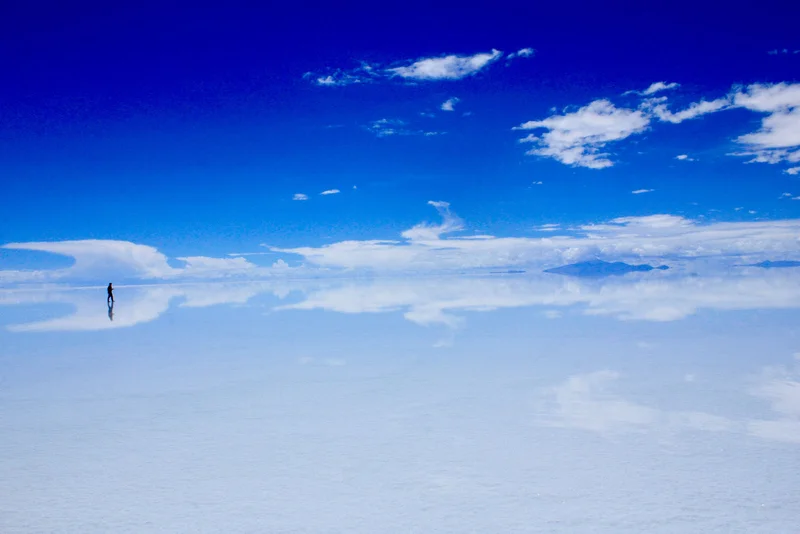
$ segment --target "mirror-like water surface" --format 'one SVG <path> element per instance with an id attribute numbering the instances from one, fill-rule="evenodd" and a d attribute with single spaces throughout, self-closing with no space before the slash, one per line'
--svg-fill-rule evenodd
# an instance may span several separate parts
<path id="1" fill-rule="evenodd" d="M 0 468 L 3 532 L 300 532 L 521 531 L 622 532 L 789 532 L 797 523 L 800 486 L 796 467 L 800 444 L 800 285 L 796 269 L 739 271 L 718 276 L 684 276 L 657 272 L 591 280 L 542 275 L 461 276 L 118 286 L 113 311 L 107 308 L 103 288 L 55 287 L 3 290 L 0 368 Z"/>

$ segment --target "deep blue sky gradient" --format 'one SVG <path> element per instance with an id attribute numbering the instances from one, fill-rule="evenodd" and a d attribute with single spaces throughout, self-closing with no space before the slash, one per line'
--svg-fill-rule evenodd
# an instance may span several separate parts
<path id="1" fill-rule="evenodd" d="M 15 4 L 0 11 L 0 117 L 0 242 L 97 238 L 130 240 L 155 246 L 170 256 L 252 251 L 262 242 L 280 246 L 317 245 L 342 239 L 391 238 L 420 220 L 435 218 L 426 200 L 448 200 L 474 233 L 526 234 L 538 223 L 603 221 L 618 216 L 663 213 L 728 220 L 797 217 L 800 203 L 776 199 L 786 189 L 800 195 L 797 179 L 770 165 L 748 165 L 726 154 L 736 150 L 731 139 L 758 128 L 759 115 L 736 110 L 677 125 L 655 125 L 650 132 L 613 145 L 615 167 L 599 170 L 576 168 L 526 155 L 513 126 L 550 115 L 550 108 L 577 107 L 606 96 L 623 105 L 621 93 L 660 81 L 681 83 L 675 104 L 722 96 L 735 84 L 798 81 L 800 55 L 767 55 L 768 49 L 800 49 L 800 7 L 774 1 L 747 8 L 731 4 L 666 3 L 623 6 L 513 4 L 480 9 L 361 5 L 339 8 L 301 4 L 240 7 L 228 2 L 213 8 L 188 8 L 171 3 L 100 7 Z M 536 57 L 493 67 L 468 79 L 410 85 L 394 83 L 325 88 L 302 78 L 304 72 L 356 66 L 360 60 L 386 64 L 420 57 L 485 52 L 495 48 L 509 53 L 524 47 L 536 48 Z M 400 118 L 412 128 L 448 132 L 436 137 L 409 136 L 375 137 L 364 126 L 381 118 Z M 437 108 L 452 95 L 462 99 L 455 113 L 442 113 Z M 690 164 L 673 160 L 679 153 L 690 153 L 699 160 Z M 340 195 L 319 198 L 319 191 L 340 188 Z M 299 191 L 312 197 L 305 203 L 290 200 Z M 654 194 L 630 195 L 639 188 L 656 189 Z"/>

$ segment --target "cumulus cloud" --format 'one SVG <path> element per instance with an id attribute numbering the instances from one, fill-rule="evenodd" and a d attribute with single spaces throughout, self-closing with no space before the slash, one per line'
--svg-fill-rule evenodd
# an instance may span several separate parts
<path id="1" fill-rule="evenodd" d="M 681 154 L 681 155 L 676 156 L 675 159 L 681 161 L 695 161 L 695 159 L 690 157 L 689 156 L 685 154 Z"/>
<path id="2" fill-rule="evenodd" d="M 601 151 L 608 144 L 645 131 L 650 121 L 641 110 L 634 110 L 615 107 L 609 100 L 597 100 L 574 112 L 557 115 L 538 121 L 528 121 L 515 128 L 517 130 L 547 130 L 540 136 L 530 134 L 519 141 L 536 145 L 528 154 L 549 157 L 568 165 L 597 169 L 609 167 L 614 163 L 608 158 L 609 154 Z"/>
<path id="3" fill-rule="evenodd" d="M 441 110 L 446 111 L 454 111 L 454 108 L 456 104 L 460 101 L 460 99 L 456 97 L 452 97 L 444 102 L 441 106 Z"/>
<path id="4" fill-rule="evenodd" d="M 631 192 L 633 194 L 642 194 L 652 192 L 656 191 L 653 189 L 639 189 Z"/>
<path id="5" fill-rule="evenodd" d="M 293 200 L 298 201 L 303 201 L 308 200 L 308 196 L 306 194 L 300 193 L 295 193 L 293 196 Z"/>
<path id="6" fill-rule="evenodd" d="M 527 122 L 513 129 L 547 129 L 543 136 L 531 134 L 519 141 L 525 143 L 529 142 L 537 145 L 527 153 L 552 158 L 569 165 L 598 169 L 606 168 L 614 165 L 608 155 L 599 151 L 608 143 L 622 140 L 645 131 L 655 121 L 674 124 L 731 109 L 743 109 L 766 114 L 758 131 L 739 136 L 736 140 L 744 149 L 732 155 L 749 156 L 751 163 L 800 163 L 800 84 L 753 84 L 746 87 L 735 87 L 725 96 L 711 100 L 702 99 L 678 111 L 670 109 L 667 96 L 651 96 L 665 90 L 678 88 L 675 83 L 656 82 L 642 92 L 630 91 L 626 94 L 634 93 L 647 96 L 636 109 L 617 107 L 607 99 L 596 100 L 575 112 L 552 116 L 543 120 Z M 685 161 L 694 161 L 684 154 L 676 158 Z"/>
<path id="7" fill-rule="evenodd" d="M 340 190 L 336 189 L 329 189 L 331 190 L 326 190 L 320 193 L 320 195 L 332 195 L 340 193 Z"/>
<path id="8" fill-rule="evenodd" d="M 758 131 L 740 136 L 737 140 L 746 149 L 738 155 L 753 156 L 752 162 L 771 163 L 787 162 L 792 163 L 800 162 L 800 83 L 796 84 L 781 83 L 772 85 L 756 84 L 751 85 L 734 93 L 733 100 L 735 105 L 752 111 L 767 114 L 762 120 L 761 127 Z"/>
<path id="9" fill-rule="evenodd" d="M 277 263 L 271 267 L 259 267 L 240 255 L 234 257 L 220 258 L 193 256 L 175 258 L 183 266 L 171 267 L 166 256 L 153 247 L 124 241 L 110 240 L 82 240 L 77 241 L 13 243 L 3 245 L 2 248 L 12 250 L 34 250 L 71 257 L 74 261 L 72 266 L 60 269 L 25 271 L 0 271 L 0 283 L 15 283 L 46 282 L 62 280 L 77 281 L 118 280 L 162 280 L 226 278 L 236 276 L 272 276 L 279 273 L 286 273 L 285 264 Z"/>
<path id="10" fill-rule="evenodd" d="M 74 258 L 75 264 L 69 268 L 52 271 L 49 275 L 78 277 L 86 275 L 96 276 L 102 274 L 104 279 L 113 276 L 118 279 L 122 277 L 163 278 L 174 275 L 177 271 L 169 265 L 166 256 L 153 247 L 124 241 L 110 240 L 73 240 L 75 241 L 11 243 L 2 246 L 2 248 L 13 250 L 31 250 L 51 253 Z"/>
<path id="11" fill-rule="evenodd" d="M 784 172 L 791 175 L 796 175 L 800 174 L 800 166 L 796 167 L 792 167 L 785 170 Z"/>

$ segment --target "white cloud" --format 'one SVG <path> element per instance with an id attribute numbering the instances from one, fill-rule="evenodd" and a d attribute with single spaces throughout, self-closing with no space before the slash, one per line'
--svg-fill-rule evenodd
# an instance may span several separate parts
<path id="1" fill-rule="evenodd" d="M 532 182 L 532 185 L 543 185 L 543 182 L 541 181 L 536 181 Z"/>
<path id="2" fill-rule="evenodd" d="M 785 170 L 784 172 L 791 175 L 796 175 L 800 174 L 800 166 L 796 167 L 792 167 Z"/>
<path id="3" fill-rule="evenodd" d="M 506 57 L 509 61 L 517 58 L 526 58 L 534 56 L 535 52 L 534 48 L 522 48 L 516 52 L 510 54 Z"/>
<path id="4" fill-rule="evenodd" d="M 503 52 L 496 50 L 489 52 L 470 55 L 450 55 L 422 58 L 414 61 L 396 62 L 394 67 L 385 67 L 377 64 L 372 65 L 363 61 L 358 67 L 351 69 L 333 69 L 323 74 L 309 72 L 302 76 L 316 85 L 324 87 L 333 87 L 384 81 L 398 78 L 403 80 L 424 81 L 458 80 L 474 75 L 488 67 L 503 57 Z M 508 61 L 522 57 L 532 57 L 535 51 L 529 48 L 525 48 L 507 56 Z"/>
<path id="5" fill-rule="evenodd" d="M 661 91 L 674 89 L 678 88 L 680 84 L 676 83 L 655 82 L 648 87 L 643 93 L 645 95 L 651 95 Z"/>
<path id="6" fill-rule="evenodd" d="M 773 164 L 783 162 L 795 163 L 800 162 L 800 83 L 793 84 L 781 83 L 772 85 L 754 84 L 733 93 L 733 101 L 735 105 L 752 111 L 767 114 L 762 120 L 761 127 L 758 131 L 740 136 L 737 141 L 745 146 L 745 151 L 734 155 L 753 156 L 750 162 L 767 163 Z"/>
<path id="7" fill-rule="evenodd" d="M 349 72 L 338 69 L 327 75 L 319 75 L 309 72 L 305 73 L 303 77 L 312 81 L 315 85 L 327 87 L 346 86 L 371 81 L 367 71 L 362 67 Z"/>
<path id="8" fill-rule="evenodd" d="M 608 100 L 597 100 L 574 112 L 561 115 L 555 115 L 540 121 L 528 121 L 513 129 L 520 130 L 529 130 L 544 129 L 548 131 L 539 137 L 531 133 L 519 141 L 534 143 L 538 147 L 530 150 L 527 154 L 549 157 L 568 165 L 597 169 L 613 166 L 613 162 L 608 158 L 609 154 L 601 152 L 607 143 L 621 140 L 646 130 L 649 120 L 641 110 L 617 108 Z"/>
<path id="9" fill-rule="evenodd" d="M 397 135 L 407 136 L 412 135 L 419 135 L 427 137 L 441 135 L 445 132 L 439 132 L 419 130 L 411 130 L 406 127 L 407 123 L 399 119 L 388 119 L 384 118 L 372 122 L 366 129 L 372 133 L 379 137 L 387 137 Z"/>
<path id="10" fill-rule="evenodd" d="M 402 135 L 405 131 L 403 128 L 406 122 L 398 119 L 387 119 L 383 118 L 372 122 L 368 129 L 370 131 L 379 137 L 385 137 L 400 134 Z"/>
<path id="11" fill-rule="evenodd" d="M 659 214 L 641 217 L 619 217 L 606 222 L 568 228 L 565 236 L 554 224 L 536 228 L 547 236 L 462 238 L 449 235 L 466 228 L 464 222 L 451 211 L 448 202 L 429 202 L 443 218 L 439 224 L 423 223 L 402 232 L 398 240 L 358 240 L 342 241 L 318 247 L 270 248 L 271 252 L 301 256 L 303 266 L 290 268 L 283 262 L 266 268 L 249 262 L 244 257 L 212 258 L 190 255 L 179 260 L 186 264 L 177 268 L 170 266 L 165 255 L 152 247 L 121 241 L 88 240 L 47 243 L 14 243 L 5 245 L 6 249 L 37 250 L 74 257 L 76 263 L 71 267 L 46 271 L 0 271 L 0 281 L 7 284 L 65 279 L 120 281 L 124 279 L 162 279 L 241 277 L 259 278 L 307 272 L 330 274 L 344 270 L 361 269 L 376 272 L 439 272 L 519 267 L 524 268 L 548 268 L 590 259 L 602 259 L 610 261 L 663 262 L 661 258 L 704 258 L 705 263 L 715 261 L 730 265 L 778 259 L 792 260 L 800 259 L 800 219 L 705 223 L 670 214 Z"/>
<path id="12" fill-rule="evenodd" d="M 607 154 L 599 152 L 607 143 L 621 140 L 646 130 L 653 120 L 675 124 L 725 110 L 738 108 L 766 114 L 758 131 L 740 136 L 737 140 L 745 149 L 732 155 L 752 157 L 748 162 L 775 163 L 800 163 L 800 84 L 779 83 L 775 84 L 754 84 L 744 88 L 735 86 L 727 96 L 711 100 L 700 100 L 679 111 L 669 110 L 667 96 L 645 98 L 636 110 L 616 107 L 609 100 L 597 100 L 575 112 L 552 116 L 540 121 L 529 121 L 514 129 L 548 129 L 541 137 L 531 134 L 519 141 L 535 143 L 538 147 L 530 150 L 528 154 L 550 157 L 569 165 L 598 169 L 614 165 Z M 678 87 L 675 83 L 656 82 L 642 92 L 629 91 L 625 94 L 635 93 L 649 96 L 661 91 Z M 683 153 L 676 158 L 685 161 L 694 161 Z"/>
<path id="13" fill-rule="evenodd" d="M 452 97 L 446 101 L 441 105 L 441 110 L 446 111 L 454 111 L 454 107 L 460 100 L 460 99 L 456 97 Z"/>
<path id="14" fill-rule="evenodd" d="M 298 201 L 303 201 L 308 200 L 308 196 L 306 194 L 300 193 L 295 193 L 293 196 L 293 200 Z"/>
<path id="15" fill-rule="evenodd" d="M 326 190 L 320 193 L 320 195 L 332 195 L 340 193 L 340 190 L 336 189 L 329 189 L 331 190 Z"/>
<path id="16" fill-rule="evenodd" d="M 440 201 L 429 201 L 428 204 L 434 207 L 442 218 L 442 223 L 438 225 L 434 225 L 427 223 L 421 223 L 402 233 L 402 237 L 411 241 L 426 241 L 439 240 L 441 235 L 462 230 L 464 228 L 463 221 L 455 215 L 451 213 L 448 202 Z"/>
<path id="17" fill-rule="evenodd" d="M 692 104 L 687 108 L 678 112 L 671 112 L 665 103 L 665 97 L 648 99 L 644 101 L 641 107 L 644 110 L 650 115 L 654 116 L 661 121 L 676 124 L 708 114 L 728 109 L 731 105 L 730 101 L 727 97 L 709 101 L 702 100 Z"/>
<path id="18" fill-rule="evenodd" d="M 641 194 L 646 193 L 653 192 L 656 190 L 654 189 L 639 189 L 631 192 L 633 194 Z"/>
<path id="19" fill-rule="evenodd" d="M 114 281 L 127 280 L 161 280 L 226 278 L 235 276 L 266 277 L 293 272 L 301 272 L 303 268 L 286 269 L 286 264 L 280 260 L 270 267 L 259 267 L 240 255 L 224 258 L 197 256 L 174 258 L 185 265 L 178 267 L 170 267 L 166 256 L 153 247 L 124 241 L 106 240 L 84 240 L 78 241 L 15 243 L 5 244 L 2 248 L 13 250 L 33 250 L 53 253 L 74 258 L 74 264 L 68 268 L 32 271 L 0 271 L 0 283 L 14 284 L 63 280 L 96 282 L 100 280 Z"/>
<path id="20" fill-rule="evenodd" d="M 442 80 L 457 80 L 476 74 L 483 69 L 502 57 L 503 53 L 497 50 L 493 50 L 488 53 L 480 53 L 469 56 L 450 55 L 439 57 L 421 58 L 407 65 L 387 69 L 388 73 L 407 79 L 423 81 Z"/>
<path id="21" fill-rule="evenodd" d="M 676 155 L 675 159 L 681 161 L 695 161 L 695 159 L 688 156 L 689 155 L 683 154 L 681 154 L 677 156 Z"/>
<path id="22" fill-rule="evenodd" d="M 631 90 L 624 93 L 625 95 L 630 94 L 636 94 L 648 96 L 662 91 L 670 90 L 678 88 L 681 85 L 677 83 L 655 82 L 650 85 L 649 87 L 642 91 Z"/>
<path id="23" fill-rule="evenodd" d="M 298 254 L 311 264 L 332 268 L 401 271 L 472 269 L 544 265 L 551 267 L 591 258 L 614 260 L 660 258 L 671 256 L 687 258 L 702 257 L 741 264 L 743 258 L 758 261 L 780 255 L 786 259 L 800 258 L 800 219 L 770 221 L 718 222 L 704 224 L 675 215 L 661 214 L 642 217 L 620 217 L 606 223 L 585 225 L 578 229 L 578 234 L 541 237 L 503 237 L 477 240 L 445 236 L 449 232 L 464 229 L 464 223 L 452 214 L 446 204 L 434 203 L 444 219 L 441 225 L 419 225 L 403 233 L 404 241 L 345 241 L 319 247 L 302 247 L 274 250 L 284 253 Z"/>
<path id="24" fill-rule="evenodd" d="M 93 277 L 98 276 L 110 280 L 133 276 L 145 278 L 164 278 L 176 274 L 177 270 L 169 266 L 166 256 L 153 247 L 124 241 L 108 240 L 77 240 L 73 241 L 13 243 L 7 244 L 1 248 L 16 250 L 34 250 L 72 257 L 75 261 L 74 265 L 68 268 L 50 272 L 48 276 L 63 276 L 80 277 L 86 275 Z"/>

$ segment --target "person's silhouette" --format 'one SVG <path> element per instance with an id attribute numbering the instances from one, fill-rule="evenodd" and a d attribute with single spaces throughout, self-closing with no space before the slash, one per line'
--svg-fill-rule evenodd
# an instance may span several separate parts
<path id="1" fill-rule="evenodd" d="M 107 302 L 114 303 L 114 300 L 112 283 L 109 283 L 107 289 L 107 293 L 108 297 L 107 298 Z"/>

